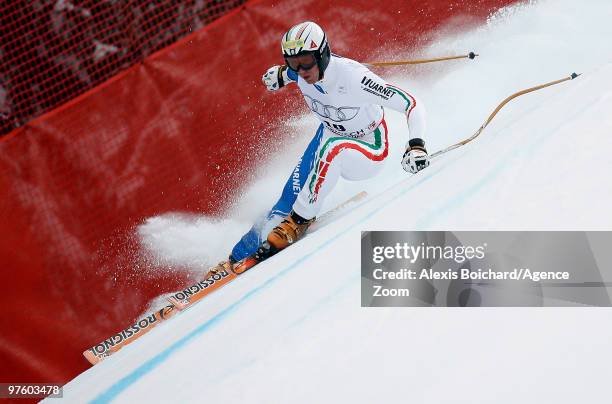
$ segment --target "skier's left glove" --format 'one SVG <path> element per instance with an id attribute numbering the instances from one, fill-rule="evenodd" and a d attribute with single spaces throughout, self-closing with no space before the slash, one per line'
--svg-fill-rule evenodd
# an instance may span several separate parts
<path id="1" fill-rule="evenodd" d="M 414 138 L 409 140 L 407 148 L 403 156 L 402 161 L 402 166 L 405 171 L 410 172 L 414 174 L 421 170 L 425 168 L 429 165 L 429 157 L 423 140 L 419 138 Z"/>

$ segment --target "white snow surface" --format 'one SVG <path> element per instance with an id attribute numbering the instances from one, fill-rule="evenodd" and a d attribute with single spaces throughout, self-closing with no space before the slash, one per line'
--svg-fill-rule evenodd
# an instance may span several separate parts
<path id="1" fill-rule="evenodd" d="M 399 114 L 387 112 L 393 150 L 383 173 L 373 181 L 340 184 L 326 205 L 328 209 L 360 190 L 368 190 L 369 198 L 350 212 L 267 261 L 65 385 L 63 402 L 120 402 L 301 403 L 326 402 L 541 403 L 605 402 L 612 358 L 610 309 L 600 308 L 360 308 L 360 232 L 368 230 L 612 230 L 612 44 L 612 1 L 535 0 L 499 11 L 482 26 L 467 32 L 446 32 L 420 55 L 430 56 L 477 51 L 478 59 L 421 67 L 392 78 L 378 70 L 384 78 L 416 93 L 428 110 L 428 148 L 432 152 L 471 135 L 502 100 L 516 91 L 576 73 L 584 73 L 578 79 L 517 98 L 504 108 L 476 141 L 433 160 L 430 167 L 417 175 L 406 175 L 399 164 L 406 138 L 405 119 Z M 263 169 L 259 180 L 223 220 L 171 215 L 152 218 L 139 229 L 144 248 L 160 259 L 201 268 L 222 258 L 255 218 L 274 202 L 286 178 L 317 126 L 314 117 L 304 116 L 289 122 L 286 129 L 303 134 L 284 156 Z"/>

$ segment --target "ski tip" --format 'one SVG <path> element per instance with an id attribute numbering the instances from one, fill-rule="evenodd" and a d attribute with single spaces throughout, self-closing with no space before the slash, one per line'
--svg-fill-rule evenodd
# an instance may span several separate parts
<path id="1" fill-rule="evenodd" d="M 104 358 L 104 356 L 100 356 L 96 355 L 90 350 L 87 350 L 83 352 L 83 356 L 88 360 L 91 365 L 95 365 L 102 361 Z"/>

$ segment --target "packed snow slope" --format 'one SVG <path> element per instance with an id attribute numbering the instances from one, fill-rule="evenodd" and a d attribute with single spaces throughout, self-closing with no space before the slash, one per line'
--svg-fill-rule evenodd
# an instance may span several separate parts
<path id="1" fill-rule="evenodd" d="M 344 216 L 267 261 L 65 386 L 64 401 L 260 403 L 371 402 L 549 402 L 564 403 L 605 401 L 612 355 L 608 340 L 612 330 L 608 309 L 582 308 L 530 309 L 360 308 L 360 231 L 370 230 L 612 230 L 612 168 L 612 51 L 609 40 L 612 36 L 612 3 L 606 0 L 583 1 L 536 1 L 502 10 L 477 29 L 465 33 L 449 29 L 425 51 L 425 56 L 476 50 L 481 55 L 477 60 L 377 73 L 417 94 L 428 109 L 428 145 L 431 152 L 471 135 L 506 96 L 522 89 L 567 76 L 573 72 L 584 73 L 578 79 L 520 97 L 504 108 L 476 141 L 434 160 L 429 168 L 417 175 L 406 175 L 398 162 L 406 139 L 404 117 L 387 112 L 393 149 L 383 175 L 366 183 L 341 183 L 328 207 L 365 188 L 370 198 Z M 316 125 L 313 117 L 302 117 L 286 124 L 303 135 L 286 155 L 261 172 L 260 179 L 224 222 L 214 222 L 201 218 L 174 216 L 153 218 L 139 229 L 144 246 L 159 257 L 196 266 L 221 258 L 256 215 L 270 205 Z"/>

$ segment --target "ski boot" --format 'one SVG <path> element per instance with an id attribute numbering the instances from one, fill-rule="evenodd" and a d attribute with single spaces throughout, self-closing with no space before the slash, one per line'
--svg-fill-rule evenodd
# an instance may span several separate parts
<path id="1" fill-rule="evenodd" d="M 271 231 L 266 240 L 262 243 L 254 254 L 238 262 L 233 264 L 232 269 L 234 273 L 239 274 L 246 272 L 249 269 L 280 251 L 300 239 L 304 234 L 310 225 L 314 222 L 315 218 L 307 220 L 292 211 L 282 222 Z"/>
<path id="2" fill-rule="evenodd" d="M 293 211 L 277 226 L 271 231 L 267 238 L 267 241 L 273 250 L 279 251 L 287 247 L 300 239 L 304 234 L 310 225 L 314 222 L 315 218 L 309 219 L 305 219 L 303 218 Z"/>

